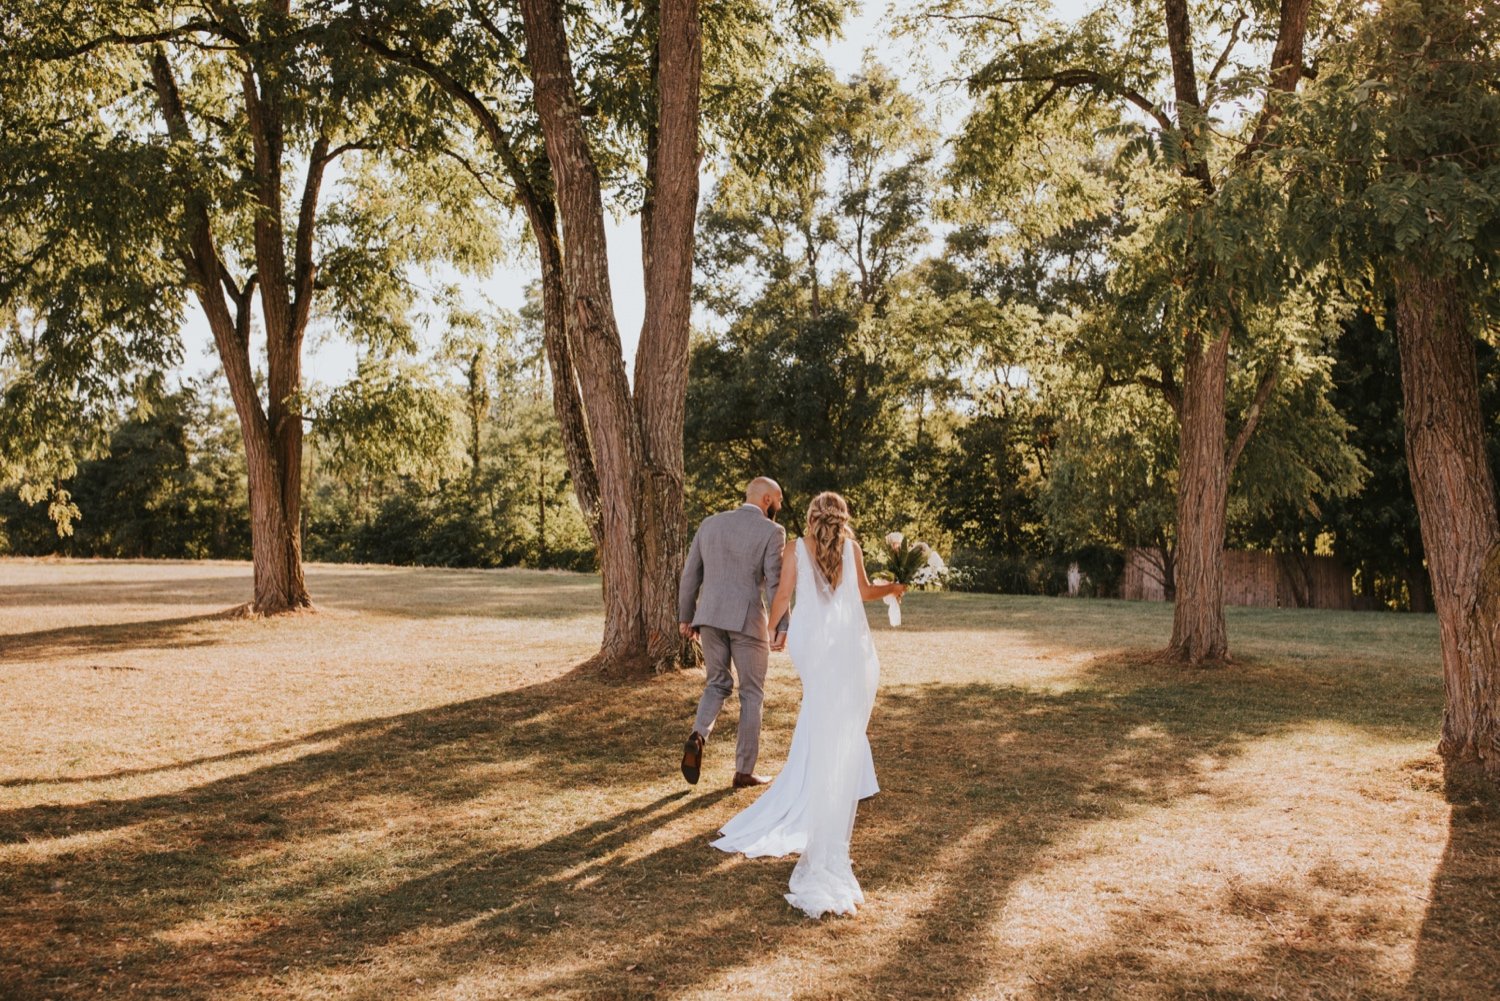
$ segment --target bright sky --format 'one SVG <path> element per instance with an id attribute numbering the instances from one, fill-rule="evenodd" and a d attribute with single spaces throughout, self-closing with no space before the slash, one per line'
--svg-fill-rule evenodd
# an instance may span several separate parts
<path id="1" fill-rule="evenodd" d="M 638 217 L 607 221 L 612 292 L 629 373 L 631 369 L 644 311 L 644 301 Z M 892 58 L 899 55 L 881 23 L 885 5 L 877 0 L 861 4 L 859 12 L 847 21 L 843 37 L 822 47 L 825 58 L 840 77 L 847 77 L 858 71 L 867 48 L 881 61 L 911 69 L 911 63 Z M 305 382 L 335 385 L 344 381 L 354 372 L 357 356 L 354 345 L 340 336 L 322 337 L 310 335 L 304 362 Z M 498 268 L 486 280 L 461 282 L 477 298 L 482 296 L 499 307 L 515 309 L 523 305 L 525 289 L 537 272 L 527 255 L 520 255 L 515 264 Z M 217 364 L 210 331 L 195 307 L 184 327 L 185 371 L 193 376 L 213 371 Z M 1054 7 L 1062 16 L 1076 16 L 1085 6 L 1084 0 L 1055 0 Z"/>

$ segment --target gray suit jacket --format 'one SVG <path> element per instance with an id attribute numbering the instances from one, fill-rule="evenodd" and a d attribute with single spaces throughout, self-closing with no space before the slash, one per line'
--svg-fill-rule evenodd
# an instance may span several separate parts
<path id="1" fill-rule="evenodd" d="M 786 530 L 749 504 L 713 515 L 703 521 L 693 539 L 681 579 L 679 594 L 679 621 L 760 636 L 780 577 Z M 777 631 L 785 631 L 787 621 L 784 617 Z"/>

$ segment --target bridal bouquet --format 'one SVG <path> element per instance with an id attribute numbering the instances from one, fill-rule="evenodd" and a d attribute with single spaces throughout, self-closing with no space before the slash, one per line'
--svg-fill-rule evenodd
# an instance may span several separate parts
<path id="1" fill-rule="evenodd" d="M 907 540 L 901 532 L 891 532 L 884 537 L 883 567 L 881 575 L 895 582 L 911 587 L 933 586 L 941 584 L 948 572 L 948 567 L 939 554 L 924 542 Z M 899 600 L 888 595 L 884 600 L 888 607 L 890 625 L 899 626 L 901 618 Z"/>

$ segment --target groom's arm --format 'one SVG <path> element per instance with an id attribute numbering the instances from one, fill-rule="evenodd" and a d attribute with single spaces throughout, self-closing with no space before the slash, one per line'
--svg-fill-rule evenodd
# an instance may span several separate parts
<path id="1" fill-rule="evenodd" d="M 682 574 L 679 587 L 679 623 L 690 626 L 695 614 L 698 595 L 703 580 L 704 568 L 700 547 L 701 528 L 693 537 Z"/>
<path id="2" fill-rule="evenodd" d="M 778 525 L 764 554 L 763 567 L 764 578 L 763 582 L 764 598 L 768 614 L 774 602 L 774 596 L 781 579 L 782 553 L 786 543 L 786 530 Z M 780 622 L 776 623 L 772 631 L 776 634 L 784 634 L 788 630 L 789 612 L 782 616 Z"/>

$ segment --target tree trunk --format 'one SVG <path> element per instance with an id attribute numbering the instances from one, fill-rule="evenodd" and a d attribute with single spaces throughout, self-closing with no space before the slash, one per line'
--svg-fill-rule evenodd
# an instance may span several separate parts
<path id="1" fill-rule="evenodd" d="M 688 368 L 695 227 L 699 188 L 699 84 L 701 77 L 701 39 L 697 0 L 662 0 L 658 12 L 658 41 L 655 62 L 657 121 L 648 152 L 648 191 L 642 214 L 643 269 L 645 280 L 645 311 L 635 366 L 635 400 L 643 447 L 642 503 L 643 615 L 647 657 L 659 670 L 673 665 L 686 654 L 677 626 L 677 592 L 685 554 L 684 477 L 684 418 Z"/>
<path id="2" fill-rule="evenodd" d="M 266 616 L 310 606 L 301 567 L 299 521 L 283 506 L 288 487 L 278 468 L 270 426 L 258 396 L 249 359 L 250 300 L 248 288 L 238 301 L 232 314 L 221 285 L 207 278 L 202 254 L 210 249 L 206 214 L 196 221 L 192 242 L 196 248 L 187 261 L 190 278 L 209 323 L 229 385 L 239 424 L 245 452 L 248 483 L 253 573 L 253 612 Z"/>
<path id="3" fill-rule="evenodd" d="M 300 524 L 303 432 L 300 408 L 302 343 L 310 305 L 313 213 L 328 146 L 326 138 L 315 141 L 310 157 L 294 254 L 298 275 L 288 274 L 282 195 L 284 139 L 283 112 L 275 71 L 247 66 L 241 76 L 253 156 L 257 207 L 252 227 L 262 315 L 265 327 L 267 364 L 266 422 L 269 441 L 269 458 L 250 472 L 252 525 L 257 519 L 257 498 L 264 520 L 259 544 L 253 543 L 253 559 L 256 569 L 256 612 L 269 614 L 311 605 L 303 578 Z"/>
<path id="4" fill-rule="evenodd" d="M 1440 629 L 1444 675 L 1445 704 L 1439 751 L 1453 763 L 1479 766 L 1492 775 L 1500 774 L 1500 602 L 1500 524 L 1479 399 L 1474 334 L 1470 331 L 1468 302 L 1454 276 L 1432 276 L 1416 262 L 1402 261 L 1395 268 L 1398 343 L 1401 361 L 1407 458 Z"/>
<path id="5" fill-rule="evenodd" d="M 599 486 L 600 557 L 605 613 L 604 633 L 595 666 L 608 673 L 631 673 L 648 665 L 643 608 L 643 555 L 641 551 L 642 461 L 643 446 L 630 395 L 609 281 L 607 247 L 599 175 L 589 144 L 575 90 L 561 6 L 556 0 L 523 0 L 521 6 L 526 38 L 526 57 L 555 186 L 562 229 L 562 271 L 567 340 L 576 363 Z"/>
<path id="6" fill-rule="evenodd" d="M 1227 634 L 1224 613 L 1224 546 L 1228 483 L 1225 402 L 1229 333 L 1224 329 L 1205 347 L 1198 335 L 1189 339 L 1179 406 L 1179 474 L 1177 504 L 1177 532 L 1174 575 L 1176 590 L 1173 632 L 1167 656 L 1194 665 L 1220 663 L 1227 659 Z"/>
<path id="7" fill-rule="evenodd" d="M 191 284 L 208 321 L 230 387 L 245 450 L 251 522 L 254 612 L 267 616 L 311 605 L 302 573 L 300 525 L 301 418 L 289 422 L 295 427 L 290 433 L 269 419 L 257 394 L 248 350 L 254 278 L 235 288 L 215 244 L 206 198 L 189 183 L 183 188 L 185 238 L 181 256 Z M 160 109 L 173 138 L 187 138 L 188 126 L 174 75 L 165 54 L 157 50 L 152 59 L 152 75 Z M 289 373 L 284 359 L 271 361 L 276 384 L 284 383 Z M 273 153 L 279 157 L 279 132 L 276 147 L 258 142 L 257 157 Z M 291 376 L 300 381 L 300 334 Z M 321 164 L 308 173 L 314 197 Z M 259 103 L 251 103 L 252 117 L 261 111 Z M 275 252 L 280 255 L 279 217 Z M 311 218 L 306 221 L 309 247 Z M 297 316 L 300 312 L 288 309 L 287 316 Z"/>

